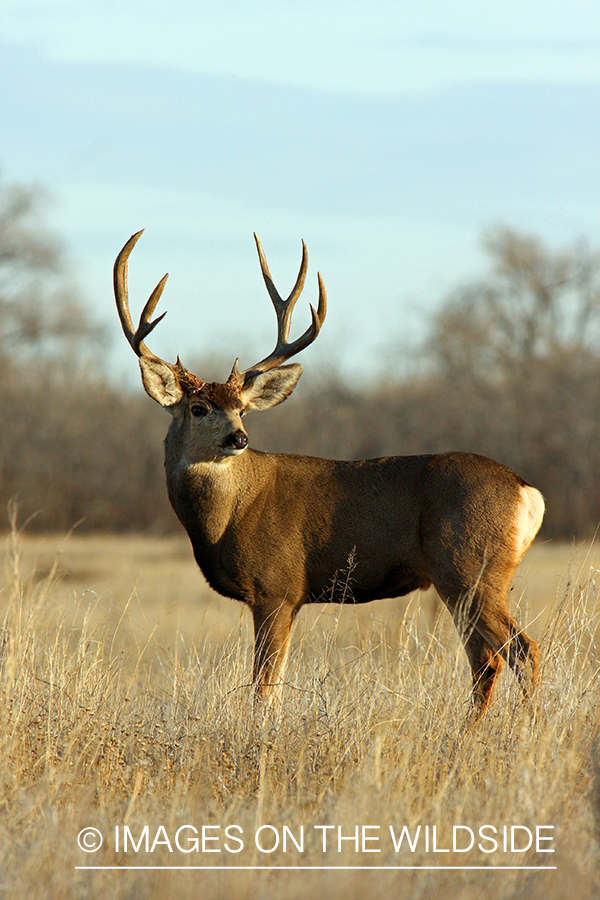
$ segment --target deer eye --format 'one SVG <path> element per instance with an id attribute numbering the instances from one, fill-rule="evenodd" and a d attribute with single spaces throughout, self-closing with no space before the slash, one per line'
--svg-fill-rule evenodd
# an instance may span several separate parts
<path id="1" fill-rule="evenodd" d="M 207 415 L 208 411 L 207 407 L 196 404 L 191 407 L 192 416 L 197 417 L 202 417 Z"/>

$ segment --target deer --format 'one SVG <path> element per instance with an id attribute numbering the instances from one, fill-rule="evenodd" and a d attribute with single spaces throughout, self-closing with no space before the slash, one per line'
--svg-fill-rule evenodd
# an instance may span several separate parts
<path id="1" fill-rule="evenodd" d="M 503 464 L 473 453 L 456 452 L 348 461 L 252 450 L 242 419 L 248 411 L 267 410 L 287 400 L 303 372 L 301 364 L 288 362 L 315 341 L 326 318 L 327 298 L 322 276 L 318 273 L 318 309 L 310 304 L 311 324 L 297 340 L 289 341 L 292 312 L 305 283 L 309 257 L 303 240 L 300 269 L 288 299 L 283 299 L 275 287 L 260 240 L 254 235 L 264 282 L 276 313 L 277 335 L 273 353 L 242 371 L 237 358 L 225 383 L 207 383 L 186 369 L 178 356 L 174 365 L 155 355 L 144 342 L 166 313 L 152 319 L 168 275 L 158 283 L 143 309 L 136 329 L 129 310 L 127 276 L 129 256 L 143 231 L 132 235 L 118 255 L 114 267 L 114 292 L 122 330 L 138 359 L 145 391 L 172 416 L 165 442 L 165 467 L 168 498 L 190 541 L 195 559 L 210 586 L 218 593 L 246 604 L 251 610 L 254 628 L 253 682 L 255 703 L 272 703 L 275 688 L 281 687 L 293 621 L 304 604 L 331 600 L 331 582 L 353 555 L 352 592 L 355 603 L 398 597 L 433 586 L 453 618 L 470 664 L 472 707 L 478 719 L 489 707 L 497 680 L 507 660 L 527 698 L 538 681 L 538 647 L 509 613 L 508 592 L 516 569 L 540 528 L 545 508 L 542 494 Z"/>

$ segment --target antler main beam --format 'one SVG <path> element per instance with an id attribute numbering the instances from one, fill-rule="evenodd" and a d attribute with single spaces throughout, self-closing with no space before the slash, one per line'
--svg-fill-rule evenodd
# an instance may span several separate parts
<path id="1" fill-rule="evenodd" d="M 118 313 L 125 336 L 138 357 L 160 359 L 151 352 L 144 342 L 145 339 L 165 316 L 166 312 L 153 321 L 151 319 L 162 293 L 169 274 L 164 276 L 154 289 L 142 311 L 137 329 L 134 328 L 129 306 L 127 279 L 128 260 L 133 248 L 143 233 L 143 229 L 130 238 L 119 253 L 114 266 L 114 291 Z"/>

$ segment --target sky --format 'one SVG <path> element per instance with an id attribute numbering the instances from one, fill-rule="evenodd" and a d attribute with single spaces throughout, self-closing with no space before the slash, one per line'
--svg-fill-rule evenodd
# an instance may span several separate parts
<path id="1" fill-rule="evenodd" d="M 308 301 L 317 303 L 317 269 L 323 275 L 329 298 L 328 319 L 316 344 L 302 354 L 304 365 L 341 361 L 347 373 L 372 372 L 394 364 L 394 353 L 417 338 L 431 312 L 452 289 L 487 271 L 480 237 L 498 224 L 537 235 L 557 250 L 582 238 L 600 247 L 600 14 L 596 0 L 487 0 L 399 0 L 368 3 L 332 0 L 167 3 L 55 0 L 0 0 L 0 175 L 4 183 L 44 184 L 53 198 L 46 216 L 66 245 L 73 275 L 94 315 L 106 324 L 118 348 L 109 365 L 135 370 L 131 352 L 120 332 L 112 300 L 112 265 L 121 246 L 135 230 L 146 229 L 130 260 L 130 306 L 137 311 L 166 270 L 171 275 L 160 306 L 170 312 L 153 335 L 150 347 L 163 358 L 240 357 L 242 368 L 268 353 L 275 339 L 275 319 L 260 274 L 252 234 L 259 233 L 279 292 L 285 296 L 294 282 L 304 237 L 309 251 L 309 274 L 303 295 L 295 310 L 295 336 L 309 323 Z"/>

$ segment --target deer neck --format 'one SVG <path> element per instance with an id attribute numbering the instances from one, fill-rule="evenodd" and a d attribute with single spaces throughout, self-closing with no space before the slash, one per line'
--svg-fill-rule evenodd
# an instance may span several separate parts
<path id="1" fill-rule="evenodd" d="M 217 461 L 193 462 L 185 454 L 174 452 L 167 439 L 165 446 L 165 463 L 169 498 L 178 517 L 186 529 L 194 545 L 198 542 L 207 546 L 217 545 L 232 522 L 240 520 L 260 489 L 261 479 L 257 477 L 255 456 L 266 456 L 249 450 L 238 456 L 233 456 Z"/>

